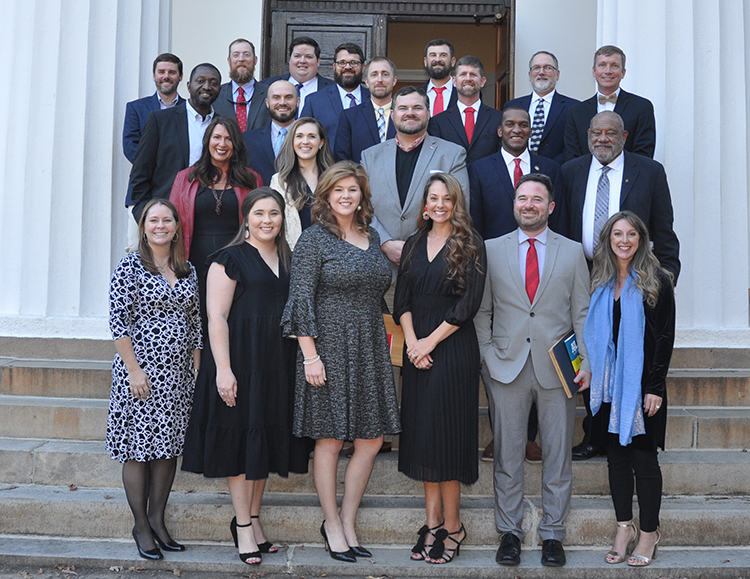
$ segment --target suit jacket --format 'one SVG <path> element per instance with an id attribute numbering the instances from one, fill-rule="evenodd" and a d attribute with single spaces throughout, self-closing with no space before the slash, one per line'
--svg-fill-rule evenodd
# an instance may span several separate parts
<path id="1" fill-rule="evenodd" d="M 673 228 L 673 209 L 666 174 L 662 165 L 656 161 L 643 156 L 625 152 L 622 185 L 620 199 L 620 210 L 631 210 L 642 219 L 648 228 L 655 254 L 663 267 L 673 273 L 676 281 L 680 271 L 679 250 L 679 242 Z M 563 185 L 565 191 L 568 219 L 567 236 L 577 241 L 582 241 L 583 207 L 592 155 L 588 154 L 568 162 L 561 169 Z"/>
<path id="2" fill-rule="evenodd" d="M 457 101 L 458 94 L 454 86 L 451 93 L 451 97 L 448 103 L 444 103 L 444 111 L 451 107 L 455 105 Z M 429 82 L 428 80 L 427 82 L 420 86 L 420 88 L 427 93 Z"/>
<path id="3" fill-rule="evenodd" d="M 335 142 L 334 156 L 337 161 L 346 160 L 352 160 L 359 163 L 361 158 L 361 154 L 363 150 L 380 143 L 375 111 L 370 98 L 352 109 L 344 109 L 339 119 Z M 396 133 L 393 121 L 389 118 L 386 139 L 394 138 Z"/>
<path id="4" fill-rule="evenodd" d="M 471 143 L 468 142 L 464 125 L 457 105 L 453 105 L 443 112 L 431 118 L 428 129 L 429 134 L 433 135 L 462 146 L 467 151 L 467 164 L 470 165 L 475 161 L 498 152 L 501 142 L 498 132 L 498 127 L 500 126 L 501 112 L 495 109 L 480 103 Z"/>
<path id="5" fill-rule="evenodd" d="M 250 103 L 247 107 L 247 124 L 246 131 L 254 130 L 270 122 L 270 116 L 265 101 L 268 86 L 267 84 L 256 81 L 252 98 L 250 99 Z M 232 84 L 231 81 L 222 85 L 218 98 L 212 105 L 217 114 L 224 116 L 230 116 L 236 120 L 234 101 L 232 93 Z"/>
<path id="6" fill-rule="evenodd" d="M 519 268 L 518 229 L 502 237 L 486 241 L 487 263 L 487 274 L 482 304 L 474 321 L 483 363 L 490 376 L 501 384 L 509 384 L 518 376 L 530 355 L 536 376 L 543 389 L 563 388 L 548 352 L 557 340 L 574 328 L 577 336 L 583 371 L 590 371 L 590 365 L 582 338 L 584 325 L 589 303 L 589 273 L 581 245 L 551 230 L 548 234 L 544 267 L 533 303 L 529 300 Z"/>
<path id="7" fill-rule="evenodd" d="M 501 151 L 469 165 L 469 175 L 471 195 L 470 210 L 474 227 L 481 236 L 486 240 L 502 236 L 518 228 L 513 212 L 515 190 Z M 531 153 L 530 157 L 532 172 L 545 174 L 552 180 L 556 191 L 561 191 L 560 167 L 555 161 Z M 564 234 L 560 229 L 567 227 L 567 222 L 562 216 L 564 212 L 564 204 L 558 204 L 556 196 L 556 205 L 549 223 L 551 229 Z"/>
<path id="8" fill-rule="evenodd" d="M 305 105 L 299 117 L 312 117 L 319 121 L 324 127 L 331 151 L 335 151 L 335 142 L 339 120 L 340 116 L 344 109 L 342 104 L 337 84 L 334 83 L 315 93 L 310 95 L 306 98 Z M 369 89 L 361 85 L 361 97 L 362 103 L 367 103 L 370 99 Z"/>
<path id="9" fill-rule="evenodd" d="M 566 161 L 565 154 L 565 132 L 568 110 L 580 102 L 576 99 L 563 95 L 556 91 L 553 97 L 538 150 L 536 151 L 538 155 L 552 159 L 561 165 Z M 531 104 L 531 94 L 507 102 L 504 107 L 519 107 L 528 110 Z M 533 124 L 533 112 L 531 120 Z"/>
<path id="10" fill-rule="evenodd" d="M 653 105 L 649 100 L 621 89 L 614 111 L 622 117 L 624 123 L 624 127 L 628 134 L 624 149 L 629 152 L 640 154 L 650 158 L 654 156 L 656 138 L 655 121 Z M 567 161 L 589 153 L 587 132 L 592 118 L 597 114 L 597 95 L 572 106 L 568 112 L 565 133 L 565 156 Z"/>
<path id="11" fill-rule="evenodd" d="M 247 161 L 247 165 L 259 173 L 262 179 L 264 184 L 269 184 L 272 176 L 276 173 L 275 164 L 275 157 L 271 138 L 272 134 L 271 127 L 271 122 L 257 129 L 244 133 L 243 138 L 247 146 L 248 156 Z"/>
<path id="12" fill-rule="evenodd" d="M 151 198 L 168 198 L 177 173 L 189 166 L 190 150 L 187 121 L 186 100 L 173 107 L 152 112 L 148 117 L 134 160 L 130 176 L 129 188 L 131 192 L 134 218 L 138 221 L 143 208 Z"/>

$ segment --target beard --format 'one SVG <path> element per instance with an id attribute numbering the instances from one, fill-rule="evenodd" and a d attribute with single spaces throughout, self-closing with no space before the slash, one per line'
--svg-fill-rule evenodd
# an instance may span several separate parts
<path id="1" fill-rule="evenodd" d="M 271 118 L 279 123 L 286 123 L 290 121 L 296 117 L 297 112 L 297 108 L 290 108 L 289 110 L 283 111 L 278 111 L 274 109 L 269 109 L 269 114 Z"/>
<path id="2" fill-rule="evenodd" d="M 545 80 L 537 80 L 531 83 L 533 88 L 537 94 L 545 94 L 549 92 L 555 88 L 556 82 L 553 78 L 549 78 Z"/>
<path id="3" fill-rule="evenodd" d="M 334 68 L 334 73 L 333 77 L 335 82 L 340 86 L 345 89 L 356 89 L 361 83 L 362 78 L 362 74 L 352 73 L 338 73 Z"/>
<path id="4" fill-rule="evenodd" d="M 624 149 L 625 139 L 620 138 L 608 149 L 601 148 L 597 150 L 594 143 L 589 142 L 589 149 L 592 155 L 603 165 L 607 165 L 619 156 Z"/>
<path id="5" fill-rule="evenodd" d="M 434 80 L 442 80 L 446 78 L 450 75 L 450 67 L 441 63 L 439 64 L 429 64 L 426 68 L 429 77 Z"/>
<path id="6" fill-rule="evenodd" d="M 243 67 L 242 69 L 236 68 L 231 69 L 229 75 L 231 79 L 235 81 L 239 85 L 243 85 L 250 81 L 253 77 L 254 70 L 247 68 Z"/>
<path id="7" fill-rule="evenodd" d="M 425 119 L 424 122 L 413 124 L 408 124 L 402 119 L 398 121 L 394 121 L 394 126 L 398 132 L 409 135 L 417 134 L 427 129 L 429 119 Z"/>

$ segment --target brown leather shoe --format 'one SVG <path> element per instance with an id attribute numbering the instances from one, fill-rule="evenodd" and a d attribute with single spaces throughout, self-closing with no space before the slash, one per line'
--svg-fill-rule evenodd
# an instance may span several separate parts
<path id="1" fill-rule="evenodd" d="M 494 462 L 494 438 L 488 444 L 483 451 L 481 458 L 482 461 L 489 462 Z"/>
<path id="2" fill-rule="evenodd" d="M 528 440 L 526 446 L 525 457 L 527 462 L 533 463 L 542 462 L 542 450 L 540 446 L 533 440 Z"/>

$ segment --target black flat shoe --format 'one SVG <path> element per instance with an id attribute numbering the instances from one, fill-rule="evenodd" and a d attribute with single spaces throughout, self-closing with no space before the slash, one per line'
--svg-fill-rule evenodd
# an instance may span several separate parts
<path id="1" fill-rule="evenodd" d="M 152 534 L 155 541 L 162 550 L 176 552 L 185 551 L 186 547 L 183 545 L 176 542 L 170 538 L 170 540 L 166 542 L 162 541 L 153 529 L 151 529 Z"/>
<path id="2" fill-rule="evenodd" d="M 543 541 L 542 550 L 541 564 L 545 566 L 554 567 L 563 567 L 566 563 L 566 557 L 562 543 L 558 540 L 551 539 Z"/>
<path id="3" fill-rule="evenodd" d="M 521 560 L 520 556 L 521 550 L 521 540 L 511 532 L 505 532 L 501 538 L 501 543 L 496 555 L 496 562 L 501 565 L 510 566 L 515 566 L 520 564 Z"/>
<path id="4" fill-rule="evenodd" d="M 239 553 L 239 557 L 242 562 L 249 565 L 256 565 L 261 563 L 261 552 L 260 550 L 250 553 Z M 252 522 L 245 525 L 238 525 L 235 516 L 230 523 L 230 529 L 234 542 L 236 548 L 238 548 L 238 539 L 237 528 L 244 528 L 252 526 Z M 249 562 L 246 559 L 257 559 L 257 561 Z"/>
<path id="5" fill-rule="evenodd" d="M 580 444 L 572 449 L 572 460 L 577 461 L 588 460 L 603 453 L 601 447 L 589 445 Z"/>
<path id="6" fill-rule="evenodd" d="M 147 551 L 141 548 L 134 528 L 132 534 L 136 544 L 140 557 L 149 560 L 158 560 L 163 559 L 163 555 L 161 551 L 157 548 L 152 549 Z"/>
<path id="7" fill-rule="evenodd" d="M 356 546 L 351 546 L 350 549 L 356 557 L 371 558 L 373 554 L 369 550 L 365 548 L 360 545 Z"/>
<path id="8" fill-rule="evenodd" d="M 331 549 L 328 540 L 327 534 L 324 527 L 325 521 L 321 525 L 320 530 L 321 534 L 324 539 L 326 551 L 328 551 L 332 559 L 343 562 L 356 563 L 356 556 L 354 552 L 351 548 L 344 552 L 336 552 Z"/>

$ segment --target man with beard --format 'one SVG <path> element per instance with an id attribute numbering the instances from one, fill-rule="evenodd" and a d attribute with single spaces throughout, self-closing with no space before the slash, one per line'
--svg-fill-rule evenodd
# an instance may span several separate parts
<path id="1" fill-rule="evenodd" d="M 264 104 L 267 89 L 267 85 L 255 81 L 254 72 L 257 61 L 254 45 L 248 40 L 240 38 L 230 43 L 228 61 L 230 68 L 229 74 L 231 81 L 222 85 L 220 94 L 215 104 L 216 113 L 222 116 L 231 116 L 236 119 L 242 132 L 255 129 L 267 124 L 270 120 L 267 108 Z"/>
<path id="2" fill-rule="evenodd" d="M 392 263 L 394 280 L 405 240 L 416 230 L 416 223 L 422 211 L 420 204 L 425 184 L 431 174 L 442 172 L 452 174 L 461 184 L 468 204 L 469 187 L 465 151 L 461 146 L 427 134 L 429 118 L 429 100 L 422 89 L 406 85 L 394 94 L 392 102 L 391 118 L 396 130 L 396 137 L 364 150 L 360 161 L 368 172 L 375 216 L 373 226 L 379 233 L 382 251 Z"/>
<path id="3" fill-rule="evenodd" d="M 591 262 L 598 242 L 599 232 L 608 218 L 619 211 L 630 210 L 640 217 L 647 226 L 655 254 L 662 266 L 673 274 L 675 283 L 680 272 L 679 243 L 673 228 L 673 209 L 665 170 L 661 164 L 645 156 L 624 151 L 628 135 L 622 118 L 616 112 L 606 111 L 593 116 L 588 132 L 588 147 L 591 153 L 575 159 L 563 165 L 561 172 L 567 197 L 568 237 L 582 243 L 586 258 Z M 573 460 L 586 460 L 600 453 L 601 449 L 591 444 L 589 394 L 583 392 L 588 416 L 584 420 L 584 440 L 573 449 Z"/>
<path id="4" fill-rule="evenodd" d="M 332 151 L 335 147 L 335 139 L 340 116 L 344 109 L 353 108 L 370 99 L 370 92 L 361 85 L 363 73 L 364 55 L 362 48 L 358 45 L 353 43 L 343 43 L 336 47 L 333 66 L 334 78 L 335 83 L 309 96 L 299 117 L 312 117 L 318 120 L 323 126 Z"/>
<path id="5" fill-rule="evenodd" d="M 260 128 L 244 133 L 243 138 L 247 146 L 248 154 L 247 164 L 260 174 L 264 184 L 268 185 L 275 171 L 275 159 L 286 136 L 288 127 L 292 124 L 297 115 L 299 99 L 295 87 L 287 80 L 278 80 L 268 87 L 265 103 L 271 119 L 270 123 Z"/>
<path id="6" fill-rule="evenodd" d="M 514 99 L 506 103 L 505 107 L 521 107 L 527 109 L 532 120 L 531 135 L 529 145 L 530 152 L 552 159 L 561 165 L 565 162 L 565 128 L 569 109 L 580 101 L 556 92 L 556 85 L 560 75 L 558 61 L 555 55 L 546 51 L 539 51 L 532 56 L 529 63 L 529 80 L 533 90 L 532 94 Z"/>
<path id="7" fill-rule="evenodd" d="M 428 130 L 429 134 L 439 137 L 464 147 L 467 152 L 467 164 L 470 165 L 475 161 L 496 153 L 500 143 L 499 129 L 501 112 L 482 103 L 480 93 L 486 82 L 483 65 L 476 56 L 467 55 L 460 58 L 456 65 L 456 73 L 453 79 L 453 84 L 458 97 L 456 104 L 449 107 L 446 111 L 432 117 Z"/>
<path id="8" fill-rule="evenodd" d="M 534 173 L 521 177 L 516 188 L 513 210 L 519 228 L 503 236 L 486 242 L 487 274 L 482 304 L 474 320 L 482 362 L 482 376 L 487 394 L 495 441 L 494 465 L 495 525 L 501 536 L 496 563 L 515 567 L 521 561 L 521 544 L 524 538 L 524 452 L 527 434 L 526 420 L 533 402 L 537 405 L 544 452 L 542 468 L 542 515 L 537 531 L 542 541 L 542 566 L 565 566 L 566 558 L 562 543 L 565 537 L 565 521 L 569 512 L 573 478 L 570 446 L 573 436 L 576 400 L 567 397 L 548 353 L 550 348 L 573 328 L 577 336 L 581 337 L 589 304 L 589 274 L 581 245 L 548 228 L 548 218 L 554 208 L 554 187 L 547 176 Z M 578 345 L 582 364 L 576 380 L 582 389 L 588 388 L 591 375 L 586 349 L 579 337 Z"/>
<path id="9" fill-rule="evenodd" d="M 430 80 L 421 87 L 430 99 L 430 116 L 437 115 L 456 103 L 457 99 L 457 94 L 451 81 L 451 72 L 456 62 L 454 46 L 442 37 L 429 41 L 425 48 L 424 65 Z"/>
<path id="10" fill-rule="evenodd" d="M 392 92 L 397 81 L 395 64 L 387 57 L 375 57 L 368 62 L 365 68 L 365 82 L 370 92 L 370 99 L 351 109 L 345 109 L 340 117 L 335 142 L 334 156 L 336 160 L 352 160 L 359 163 L 362 151 L 395 136 L 396 130 L 390 120 Z"/>
<path id="11" fill-rule="evenodd" d="M 189 99 L 171 108 L 152 112 L 148 117 L 141 140 L 136 151 L 130 176 L 129 186 L 132 192 L 133 216 L 137 223 L 145 205 L 152 198 L 168 198 L 177 173 L 195 163 L 201 156 L 203 135 L 214 114 L 212 105 L 219 95 L 221 80 L 220 72 L 213 64 L 204 63 L 196 66 L 191 72 L 188 84 Z"/>

